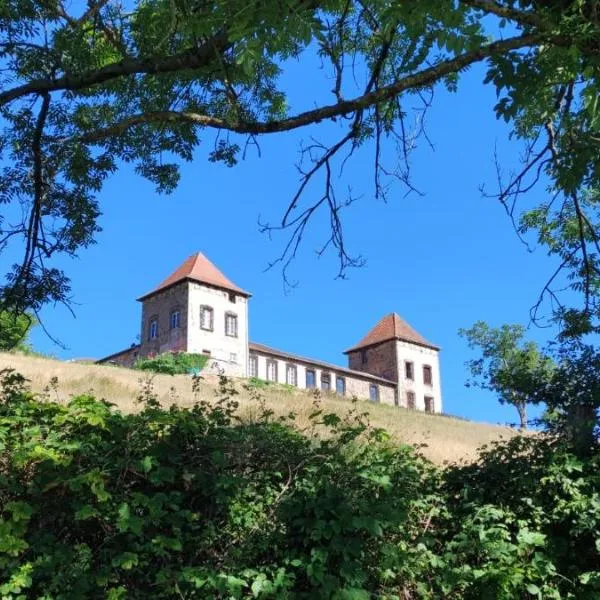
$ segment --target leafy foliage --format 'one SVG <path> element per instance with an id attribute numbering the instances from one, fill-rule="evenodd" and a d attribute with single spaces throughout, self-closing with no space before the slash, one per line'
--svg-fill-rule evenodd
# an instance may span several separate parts
<path id="1" fill-rule="evenodd" d="M 498 396 L 500 402 L 514 405 L 519 414 L 521 428 L 527 428 L 527 404 L 531 402 L 540 402 L 540 390 L 544 382 L 549 378 L 554 366 L 553 362 L 549 357 L 542 353 L 534 342 L 523 342 L 525 328 L 520 325 L 504 325 L 499 328 L 492 328 L 482 321 L 478 321 L 468 330 L 462 329 L 458 332 L 466 338 L 470 347 L 481 349 L 481 357 L 470 360 L 467 364 L 472 377 L 467 384 L 494 391 Z"/>
<path id="2" fill-rule="evenodd" d="M 32 327 L 35 323 L 35 319 L 30 314 L 17 314 L 12 311 L 4 311 L 0 310 L 0 351 L 21 350 L 28 350 L 27 337 Z"/>
<path id="3" fill-rule="evenodd" d="M 458 90 L 462 71 L 477 63 L 487 61 L 486 83 L 499 94 L 494 114 L 511 124 L 513 135 L 525 145 L 523 171 L 501 186 L 497 194 L 518 226 L 535 232 L 573 277 L 572 284 L 585 291 L 584 311 L 576 311 L 585 328 L 595 327 L 598 271 L 597 196 L 599 173 L 599 21 L 596 1 L 428 0 L 407 3 L 394 0 L 281 0 L 272 3 L 259 0 L 147 0 L 125 3 L 115 0 L 94 0 L 71 7 L 60 1 L 5 0 L 0 6 L 0 116 L 3 132 L 0 148 L 0 204 L 22 206 L 23 221 L 0 220 L 0 252 L 13 243 L 24 245 L 23 261 L 11 266 L 0 292 L 4 305 L 37 312 L 46 301 L 69 301 L 69 278 L 50 261 L 54 255 L 72 255 L 95 242 L 101 208 L 97 199 L 104 182 L 123 162 L 130 163 L 161 192 L 170 192 L 178 185 L 180 161 L 191 161 L 200 142 L 213 141 L 209 159 L 234 166 L 247 145 L 262 136 L 329 122 L 324 129 L 312 132 L 300 149 L 301 180 L 297 192 L 282 209 L 283 217 L 275 226 L 263 222 L 263 231 L 284 230 L 290 238 L 276 264 L 289 265 L 312 218 L 322 213 L 331 230 L 323 248 L 334 248 L 341 271 L 364 262 L 347 251 L 341 218 L 355 197 L 338 195 L 332 174 L 359 154 L 356 150 L 370 142 L 373 149 L 374 197 L 383 197 L 394 180 L 414 191 L 410 176 L 410 151 L 426 130 L 409 131 L 409 111 L 415 109 L 422 124 L 436 84 Z M 316 56 L 326 70 L 323 93 L 316 91 L 296 113 L 290 110 L 285 74 L 291 62 Z M 548 200 L 519 220 L 516 200 L 543 177 L 548 181 Z M 315 184 L 323 188 L 306 201 Z"/>
<path id="4" fill-rule="evenodd" d="M 39 401 L 24 388 L 24 380 L 14 372 L 5 374 L 0 407 L 0 592 L 4 598 L 326 598 L 339 599 L 395 598 L 430 599 L 595 598 L 600 592 L 600 512 L 598 456 L 578 459 L 563 448 L 540 438 L 521 438 L 485 452 L 479 464 L 439 471 L 407 447 L 391 445 L 383 431 L 371 429 L 355 405 L 344 419 L 315 407 L 309 431 L 297 431 L 291 419 L 273 420 L 268 410 L 252 422 L 238 420 L 234 387 L 224 378 L 215 402 L 199 402 L 191 408 L 161 409 L 149 390 L 143 411 L 124 415 L 90 396 L 75 397 L 67 406 Z"/>
<path id="5" fill-rule="evenodd" d="M 179 352 L 168 352 L 152 357 L 139 358 L 135 363 L 134 368 L 140 370 L 150 371 L 158 373 L 173 375 L 179 374 L 198 373 L 204 368 L 209 357 L 202 354 Z"/>

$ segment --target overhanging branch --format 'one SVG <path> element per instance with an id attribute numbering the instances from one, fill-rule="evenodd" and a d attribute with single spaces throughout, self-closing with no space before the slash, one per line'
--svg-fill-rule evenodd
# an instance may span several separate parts
<path id="1" fill-rule="evenodd" d="M 529 34 L 491 43 L 474 50 L 441 62 L 434 66 L 403 78 L 392 84 L 354 98 L 301 113 L 295 116 L 280 120 L 248 122 L 232 121 L 192 112 L 160 111 L 148 112 L 130 117 L 110 127 L 78 137 L 77 140 L 84 143 L 93 143 L 121 133 L 134 126 L 149 123 L 187 123 L 210 128 L 227 130 L 243 134 L 264 134 L 288 131 L 365 109 L 391 99 L 408 90 L 428 87 L 446 76 L 457 72 L 473 64 L 495 55 L 536 45 L 543 40 L 542 34 Z"/>

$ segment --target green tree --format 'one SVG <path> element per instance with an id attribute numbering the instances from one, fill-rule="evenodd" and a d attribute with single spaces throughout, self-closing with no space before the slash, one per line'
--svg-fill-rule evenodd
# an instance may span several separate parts
<path id="1" fill-rule="evenodd" d="M 286 270 L 310 221 L 320 214 L 332 227 L 325 246 L 338 254 L 340 272 L 363 261 L 348 251 L 343 232 L 343 211 L 353 200 L 338 193 L 332 175 L 345 160 L 361 160 L 354 151 L 369 141 L 373 151 L 374 197 L 385 195 L 390 179 L 410 186 L 409 153 L 415 139 L 405 137 L 404 122 L 415 105 L 420 112 L 428 108 L 435 85 L 459 89 L 461 72 L 479 62 L 487 65 L 485 84 L 494 86 L 499 96 L 494 113 L 511 124 L 514 137 L 525 145 L 523 170 L 502 183 L 495 194 L 518 223 L 517 199 L 543 176 L 549 182 L 548 201 L 519 226 L 545 232 L 566 212 L 572 215 L 569 260 L 560 267 L 578 275 L 572 284 L 585 290 L 583 306 L 577 308 L 589 328 L 597 326 L 596 278 L 599 270 L 596 201 L 585 196 L 588 189 L 597 189 L 600 176 L 599 49 L 598 1 L 476 0 L 421 0 L 417 2 L 345 0 L 148 0 L 126 3 L 116 0 L 90 0 L 78 10 L 60 1 L 4 0 L 0 4 L 0 118 L 2 122 L 0 204 L 18 204 L 24 208 L 22 222 L 0 221 L 0 252 L 11 244 L 24 244 L 23 259 L 11 268 L 1 292 L 5 305 L 36 311 L 47 301 L 69 301 L 69 280 L 51 259 L 60 254 L 73 255 L 95 241 L 101 208 L 96 198 L 105 180 L 125 160 L 165 193 L 176 188 L 179 161 L 191 161 L 200 142 L 215 141 L 209 160 L 234 165 L 246 145 L 262 135 L 279 134 L 328 122 L 327 134 L 313 126 L 301 151 L 302 177 L 297 193 L 282 207 L 281 221 L 263 226 L 266 231 L 283 230 L 289 237 L 277 262 Z M 311 94 L 304 108 L 292 112 L 283 75 L 290 64 L 317 53 L 331 78 L 323 77 L 324 92 Z"/>
<path id="2" fill-rule="evenodd" d="M 467 362 L 472 378 L 467 384 L 490 390 L 496 393 L 500 402 L 513 405 L 517 410 L 519 416 L 521 429 L 527 429 L 527 403 L 541 400 L 540 391 L 552 372 L 554 364 L 551 358 L 543 354 L 534 342 L 524 340 L 525 328 L 520 325 L 504 325 L 499 328 L 491 328 L 486 322 L 478 321 L 469 329 L 462 329 L 458 332 L 467 340 L 470 348 L 478 348 L 481 352 L 481 357 Z"/>
<path id="3" fill-rule="evenodd" d="M 537 375 L 534 379 L 532 401 L 545 404 L 547 408 L 544 419 L 547 429 L 567 441 L 571 449 L 581 456 L 586 456 L 597 446 L 598 410 L 600 406 L 600 351 L 592 345 L 577 340 L 557 344 L 554 354 L 555 366 L 548 375 Z"/>
<path id="4" fill-rule="evenodd" d="M 30 329 L 34 324 L 34 320 L 29 314 L 17 314 L 13 311 L 0 311 L 0 351 L 8 351 L 16 349 L 25 349 L 27 345 L 27 339 Z"/>

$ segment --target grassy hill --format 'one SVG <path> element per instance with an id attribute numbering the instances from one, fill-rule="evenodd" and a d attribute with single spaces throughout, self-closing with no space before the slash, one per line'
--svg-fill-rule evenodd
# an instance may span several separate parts
<path id="1" fill-rule="evenodd" d="M 498 439 L 512 437 L 517 433 L 510 428 L 462 420 L 361 401 L 360 409 L 369 412 L 369 419 L 373 426 L 385 428 L 394 439 L 407 444 L 422 445 L 422 454 L 437 463 L 475 460 L 477 448 Z M 100 366 L 65 362 L 51 359 L 0 353 L 0 369 L 13 368 L 28 378 L 32 389 L 55 401 L 66 402 L 73 395 L 90 392 L 115 404 L 123 411 L 136 411 L 139 407 L 137 399 L 149 374 L 143 372 L 111 366 Z M 297 414 L 296 423 L 301 427 L 308 423 L 307 417 L 314 409 L 314 393 L 287 389 L 283 386 L 268 386 L 262 390 L 267 408 L 272 409 L 276 415 L 286 415 L 293 411 Z M 155 375 L 152 379 L 153 391 L 164 406 L 172 404 L 191 405 L 194 401 L 191 378 L 186 376 Z M 245 381 L 239 379 L 235 384 L 240 393 L 237 397 L 244 417 L 250 419 L 261 409 L 244 386 Z M 321 401 L 327 411 L 344 415 L 351 407 L 351 401 L 327 394 Z M 211 400 L 215 398 L 216 378 L 209 375 L 200 385 L 195 394 L 195 400 Z"/>

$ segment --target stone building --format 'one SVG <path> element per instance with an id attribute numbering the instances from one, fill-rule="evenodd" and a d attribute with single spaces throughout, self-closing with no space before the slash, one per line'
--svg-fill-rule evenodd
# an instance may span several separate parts
<path id="1" fill-rule="evenodd" d="M 363 339 L 344 352 L 348 358 L 348 367 L 342 367 L 311 358 L 303 357 L 249 341 L 248 306 L 251 295 L 233 283 L 202 254 L 198 253 L 190 257 L 166 279 L 151 291 L 137 299 L 142 305 L 140 343 L 97 362 L 132 366 L 137 358 L 168 352 L 188 352 L 208 355 L 207 369 L 238 377 L 253 377 L 301 388 L 312 389 L 430 412 L 442 412 L 442 403 L 439 358 L 439 348 L 425 339 L 395 313 L 383 317 Z"/>

